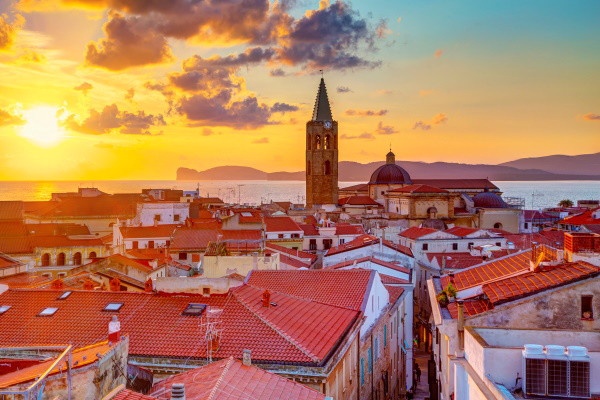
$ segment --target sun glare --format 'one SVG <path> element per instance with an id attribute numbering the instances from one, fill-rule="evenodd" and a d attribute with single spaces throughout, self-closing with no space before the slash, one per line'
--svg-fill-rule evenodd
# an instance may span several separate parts
<path id="1" fill-rule="evenodd" d="M 58 108 L 51 106 L 38 106 L 27 110 L 23 110 L 23 116 L 26 122 L 21 129 L 21 136 L 22 136 L 41 146 L 51 146 L 56 144 L 64 138 L 65 132 L 59 124 Z"/>

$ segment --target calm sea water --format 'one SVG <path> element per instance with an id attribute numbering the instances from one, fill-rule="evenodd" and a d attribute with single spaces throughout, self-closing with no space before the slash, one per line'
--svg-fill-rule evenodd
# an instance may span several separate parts
<path id="1" fill-rule="evenodd" d="M 290 201 L 300 203 L 304 202 L 305 190 L 305 183 L 297 181 L 186 181 L 166 180 L 118 181 L 6 181 L 0 182 L 0 200 L 49 200 L 53 192 L 75 192 L 81 187 L 95 187 L 107 193 L 126 193 L 139 192 L 143 189 L 152 188 L 165 188 L 187 190 L 195 190 L 199 185 L 201 196 L 219 197 L 226 202 L 240 202 L 254 205 L 271 201 Z M 520 181 L 498 181 L 494 182 L 502 191 L 504 197 L 518 197 L 523 198 L 528 209 L 536 209 L 555 206 L 560 200 L 569 199 L 575 202 L 581 199 L 600 200 L 600 181 L 544 181 L 540 182 Z M 348 186 L 364 182 L 340 182 L 340 187 Z"/>

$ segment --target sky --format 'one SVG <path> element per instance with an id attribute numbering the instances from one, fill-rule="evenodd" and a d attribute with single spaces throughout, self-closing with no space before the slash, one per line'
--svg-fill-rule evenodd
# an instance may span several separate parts
<path id="1" fill-rule="evenodd" d="M 399 0 L 339 1 L 278 0 L 1 0 L 0 13 L 0 180 L 31 180 L 174 179 L 178 166 L 201 170 L 223 165 L 251 166 L 268 172 L 304 170 L 305 123 L 310 120 L 322 70 L 339 136 L 339 159 L 364 163 L 384 160 L 391 146 L 398 160 L 497 164 L 521 158 L 560 154 L 574 155 L 600 152 L 600 2 L 596 0 L 466 1 Z"/>

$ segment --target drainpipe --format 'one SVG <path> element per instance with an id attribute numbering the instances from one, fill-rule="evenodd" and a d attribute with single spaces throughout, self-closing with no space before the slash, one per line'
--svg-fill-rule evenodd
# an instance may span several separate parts
<path id="1" fill-rule="evenodd" d="M 457 324 L 459 350 L 462 351 L 464 350 L 464 305 L 463 300 L 457 300 L 457 307 L 458 311 Z"/>

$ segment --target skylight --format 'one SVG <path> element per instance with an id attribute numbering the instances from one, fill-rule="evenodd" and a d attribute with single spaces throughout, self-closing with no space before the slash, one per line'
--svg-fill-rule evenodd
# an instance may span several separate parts
<path id="1" fill-rule="evenodd" d="M 63 293 L 56 299 L 59 300 L 63 300 L 67 298 L 71 295 L 72 291 L 67 291 Z"/>
<path id="2" fill-rule="evenodd" d="M 12 307 L 9 305 L 3 305 L 1 306 L 0 307 L 0 315 L 4 313 L 10 309 Z"/>
<path id="3" fill-rule="evenodd" d="M 38 315 L 39 316 L 51 316 L 55 314 L 58 309 L 57 307 L 46 307 L 48 308 L 44 308 Z"/>
<path id="4" fill-rule="evenodd" d="M 207 306 L 206 304 L 198 303 L 189 303 L 186 308 L 182 313 L 182 315 L 197 316 L 201 315 L 203 313 Z"/>
<path id="5" fill-rule="evenodd" d="M 115 303 L 108 303 L 103 310 L 104 311 L 119 311 L 121 307 L 122 307 L 124 303 L 119 303 L 113 302 Z"/>
<path id="6" fill-rule="evenodd" d="M 252 213 L 248 212 L 241 212 L 241 216 L 246 217 L 252 217 L 253 215 Z"/>

